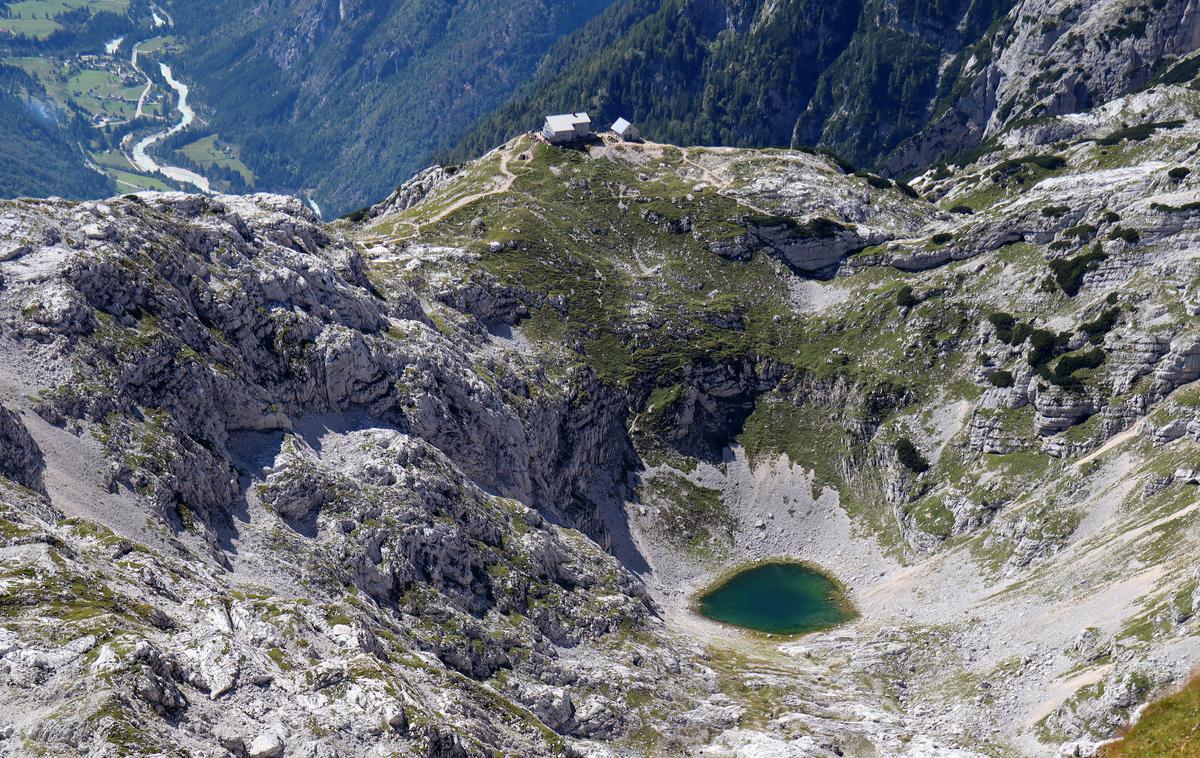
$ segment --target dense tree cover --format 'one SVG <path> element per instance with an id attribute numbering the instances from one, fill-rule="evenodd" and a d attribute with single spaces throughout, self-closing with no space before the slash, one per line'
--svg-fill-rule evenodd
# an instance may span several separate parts
<path id="1" fill-rule="evenodd" d="M 516 133 L 538 114 L 583 107 L 603 122 L 623 114 L 641 125 L 646 136 L 663 142 L 768 146 L 819 144 L 833 148 L 856 164 L 878 165 L 888 152 L 929 123 L 948 98 L 966 55 L 986 37 L 994 22 L 1011 8 L 1013 0 L 845 0 L 833 3 L 810 0 L 658 0 L 623 0 L 551 50 L 534 79 L 495 115 L 485 121 L 446 158 L 459 159 L 477 153 Z M 956 65 L 940 70 L 945 55 L 955 56 Z"/>
<path id="2" fill-rule="evenodd" d="M 52 17 L 62 27 L 43 39 L 5 35 L 0 42 L 0 52 L 20 55 L 73 54 L 97 51 L 110 39 L 133 32 L 138 26 L 138 18 L 149 18 L 150 10 L 145 0 L 131 0 L 128 14 L 105 11 L 95 12 L 86 5 Z"/>
<path id="3" fill-rule="evenodd" d="M 549 46 L 606 7 L 611 0 L 406 0 L 347 0 L 341 4 L 300 0 L 263 4 L 242 0 L 216 0 L 175 6 L 177 32 L 189 43 L 178 71 L 194 88 L 196 105 L 212 128 L 235 145 L 263 188 L 286 191 L 314 188 L 320 205 L 333 215 L 378 199 L 425 164 L 433 152 L 460 139 L 478 119 L 496 107 L 530 75 Z M 520 128 L 532 127 L 526 118 Z"/>
<path id="4" fill-rule="evenodd" d="M 32 79 L 19 69 L 0 66 L 0 164 L 0 197 L 57 195 L 72 198 L 86 198 L 106 196 L 115 193 L 112 184 L 105 176 L 88 168 L 85 157 L 78 146 L 80 140 L 87 137 L 87 122 L 75 114 L 56 109 Z"/>
<path id="5" fill-rule="evenodd" d="M 615 5 L 575 35 L 556 45 L 532 82 L 461 145 L 452 157 L 466 157 L 507 137 L 543 113 L 586 108 L 602 125 L 623 115 L 637 122 L 647 138 L 683 144 L 720 144 L 746 146 L 789 146 L 795 122 L 812 95 L 816 79 L 847 46 L 861 10 L 858 2 L 829 3 L 818 0 L 786 0 L 773 4 L 774 11 L 764 17 L 762 0 L 726 0 L 700 3 L 693 0 L 628 0 Z"/>

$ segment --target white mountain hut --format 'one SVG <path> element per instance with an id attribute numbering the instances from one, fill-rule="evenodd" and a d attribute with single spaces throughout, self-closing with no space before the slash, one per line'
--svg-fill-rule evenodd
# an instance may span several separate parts
<path id="1" fill-rule="evenodd" d="M 640 134 L 636 126 L 635 126 L 625 118 L 621 117 L 616 120 L 611 127 L 611 131 L 625 141 L 634 141 L 640 138 Z"/>
<path id="2" fill-rule="evenodd" d="M 590 116 L 585 112 L 547 116 L 542 132 L 543 136 L 552 144 L 562 144 L 589 137 L 592 133 L 592 124 Z"/>

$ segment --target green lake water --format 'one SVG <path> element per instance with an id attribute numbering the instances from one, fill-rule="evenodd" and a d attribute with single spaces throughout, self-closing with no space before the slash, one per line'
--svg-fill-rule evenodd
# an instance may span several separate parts
<path id="1" fill-rule="evenodd" d="M 701 615 L 713 620 L 765 633 L 789 635 L 825 629 L 853 619 L 854 612 L 835 583 L 827 577 L 800 564 L 783 562 L 758 565 L 743 571 L 699 598 L 697 608 Z"/>

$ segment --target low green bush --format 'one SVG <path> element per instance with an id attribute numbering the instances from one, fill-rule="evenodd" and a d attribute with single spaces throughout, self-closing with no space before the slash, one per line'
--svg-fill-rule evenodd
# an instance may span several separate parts
<path id="1" fill-rule="evenodd" d="M 1055 171 L 1067 165 L 1067 161 L 1063 156 L 1052 154 L 1048 155 L 1028 155 L 1002 161 L 993 170 L 993 175 L 1008 175 L 1016 172 L 1027 166 L 1033 166 L 1048 171 Z"/>
<path id="2" fill-rule="evenodd" d="M 1013 346 L 1021 345 L 1030 337 L 1034 330 L 1030 324 L 1020 321 L 1010 314 L 1001 312 L 990 315 L 989 320 L 996 329 L 998 338 L 1001 342 Z"/>
<path id="3" fill-rule="evenodd" d="M 1122 240 L 1129 244 L 1137 244 L 1140 240 L 1140 234 L 1135 230 L 1124 227 L 1116 227 L 1109 233 L 1108 238 L 1111 240 Z"/>
<path id="4" fill-rule="evenodd" d="M 1089 335 L 1089 339 L 1092 343 L 1097 345 L 1101 343 L 1105 335 L 1113 329 L 1118 319 L 1120 311 L 1119 308 L 1109 308 L 1100 313 L 1096 319 L 1082 324 L 1081 329 Z"/>
<path id="5" fill-rule="evenodd" d="M 1173 121 L 1154 122 L 1118 129 L 1097 140 L 1097 144 L 1104 146 L 1111 146 L 1116 145 L 1126 140 L 1133 141 L 1142 141 L 1150 137 L 1159 129 L 1174 129 L 1182 126 L 1186 123 L 1181 120 L 1172 120 Z"/>
<path id="6" fill-rule="evenodd" d="M 1013 332 L 1013 328 L 1017 322 L 1016 318 L 1010 314 L 1002 312 L 992 313 L 988 318 L 989 322 L 995 327 L 999 339 L 1007 344 L 1011 340 Z"/>
<path id="7" fill-rule="evenodd" d="M 1034 329 L 1029 337 L 1031 350 L 1027 357 L 1028 364 L 1036 368 L 1043 367 L 1056 356 L 1062 354 L 1066 349 L 1069 342 L 1070 335 L 1065 333 L 1059 334 L 1040 329 Z"/>
<path id="8" fill-rule="evenodd" d="M 1014 383 L 1014 378 L 1011 372 L 1004 370 L 998 370 L 988 375 L 988 380 L 994 387 L 1001 388 L 1005 388 L 1012 387 Z"/>
<path id="9" fill-rule="evenodd" d="M 1090 224 L 1084 223 L 1069 228 L 1061 232 L 1063 236 L 1069 238 L 1077 238 L 1082 239 L 1090 237 L 1097 231 L 1096 227 Z"/>
<path id="10" fill-rule="evenodd" d="M 1097 246 L 1090 251 L 1077 256 L 1052 260 L 1049 264 L 1054 275 L 1056 284 L 1067 296 L 1074 297 L 1081 288 L 1084 275 L 1108 257 Z"/>
<path id="11" fill-rule="evenodd" d="M 1177 206 L 1155 202 L 1151 202 L 1151 209 L 1158 212 L 1167 213 L 1194 212 L 1200 209 L 1200 201 L 1196 201 Z"/>
<path id="12" fill-rule="evenodd" d="M 1063 388 L 1077 390 L 1082 388 L 1082 383 L 1075 375 L 1077 371 L 1098 367 L 1103 364 L 1106 358 L 1105 352 L 1098 348 L 1093 348 L 1087 351 L 1068 354 L 1059 359 L 1051 375 L 1047 378 L 1055 384 Z"/>
<path id="13" fill-rule="evenodd" d="M 904 308 L 908 308 L 919 304 L 920 300 L 914 296 L 912 287 L 908 285 L 903 285 L 897 290 L 896 297 L 897 306 Z"/>

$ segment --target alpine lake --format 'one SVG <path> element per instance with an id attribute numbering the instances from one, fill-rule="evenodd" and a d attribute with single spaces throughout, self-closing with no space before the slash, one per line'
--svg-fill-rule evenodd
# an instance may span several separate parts
<path id="1" fill-rule="evenodd" d="M 853 619 L 858 615 L 837 582 L 818 570 L 803 563 L 779 560 L 761 562 L 736 571 L 701 593 L 695 601 L 694 610 L 710 620 L 765 634 L 791 636 L 827 629 Z"/>

